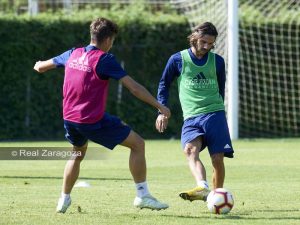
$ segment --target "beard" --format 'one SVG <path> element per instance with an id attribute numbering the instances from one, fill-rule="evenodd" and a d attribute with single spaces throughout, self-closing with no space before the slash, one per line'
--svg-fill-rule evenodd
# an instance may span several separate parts
<path id="1" fill-rule="evenodd" d="M 209 51 L 208 49 L 198 48 L 200 49 L 196 49 L 198 53 L 203 54 L 201 55 L 205 55 L 208 51 L 209 52 L 210 48 Z"/>

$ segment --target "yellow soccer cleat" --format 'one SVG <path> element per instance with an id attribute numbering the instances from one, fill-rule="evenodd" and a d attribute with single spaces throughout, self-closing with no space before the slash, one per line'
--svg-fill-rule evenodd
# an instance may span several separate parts
<path id="1" fill-rule="evenodd" d="M 193 201 L 195 200 L 199 200 L 206 201 L 207 197 L 210 192 L 210 190 L 202 187 L 197 187 L 190 190 L 179 193 L 179 195 L 182 199 L 187 200 Z"/>

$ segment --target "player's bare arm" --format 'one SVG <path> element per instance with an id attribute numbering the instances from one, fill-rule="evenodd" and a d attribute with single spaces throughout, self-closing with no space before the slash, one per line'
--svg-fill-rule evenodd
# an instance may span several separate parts
<path id="1" fill-rule="evenodd" d="M 122 82 L 122 83 L 134 96 L 143 101 L 158 109 L 165 117 L 170 118 L 171 114 L 170 110 L 166 107 L 158 102 L 157 101 L 147 90 L 147 89 L 134 80 L 129 76 L 128 75 L 119 80 Z"/>
<path id="2" fill-rule="evenodd" d="M 52 59 L 48 59 L 50 60 L 42 61 L 37 61 L 34 66 L 34 70 L 35 70 L 40 73 L 42 73 L 48 71 L 48 70 L 56 68 L 56 65 L 54 64 Z"/>

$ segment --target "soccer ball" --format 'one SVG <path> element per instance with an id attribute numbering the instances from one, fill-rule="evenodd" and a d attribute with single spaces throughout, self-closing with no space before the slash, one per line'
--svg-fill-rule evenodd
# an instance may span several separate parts
<path id="1" fill-rule="evenodd" d="M 207 198 L 207 206 L 210 212 L 214 213 L 215 214 L 226 214 L 230 212 L 233 207 L 234 203 L 234 200 L 232 195 L 229 191 L 224 188 L 218 188 L 210 192 Z"/>

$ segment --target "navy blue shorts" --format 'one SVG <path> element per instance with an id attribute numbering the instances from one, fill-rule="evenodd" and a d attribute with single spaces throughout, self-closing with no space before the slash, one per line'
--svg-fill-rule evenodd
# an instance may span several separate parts
<path id="1" fill-rule="evenodd" d="M 185 120 L 182 128 L 181 139 L 181 143 L 184 150 L 185 145 L 193 140 L 201 135 L 203 138 L 203 142 L 200 151 L 207 147 L 210 154 L 211 155 L 218 153 L 224 153 L 225 157 L 233 158 L 234 149 L 233 150 L 226 118 L 225 111 L 219 111 L 211 113 L 203 114 L 198 116 L 189 118 Z"/>
<path id="2" fill-rule="evenodd" d="M 65 138 L 73 145 L 78 147 L 82 146 L 89 140 L 104 146 L 112 150 L 115 146 L 123 142 L 128 136 L 131 130 L 131 128 L 123 123 L 118 117 L 110 115 L 106 112 L 101 120 L 93 124 L 81 124 L 68 121 L 64 120 L 64 127 L 66 131 Z"/>

